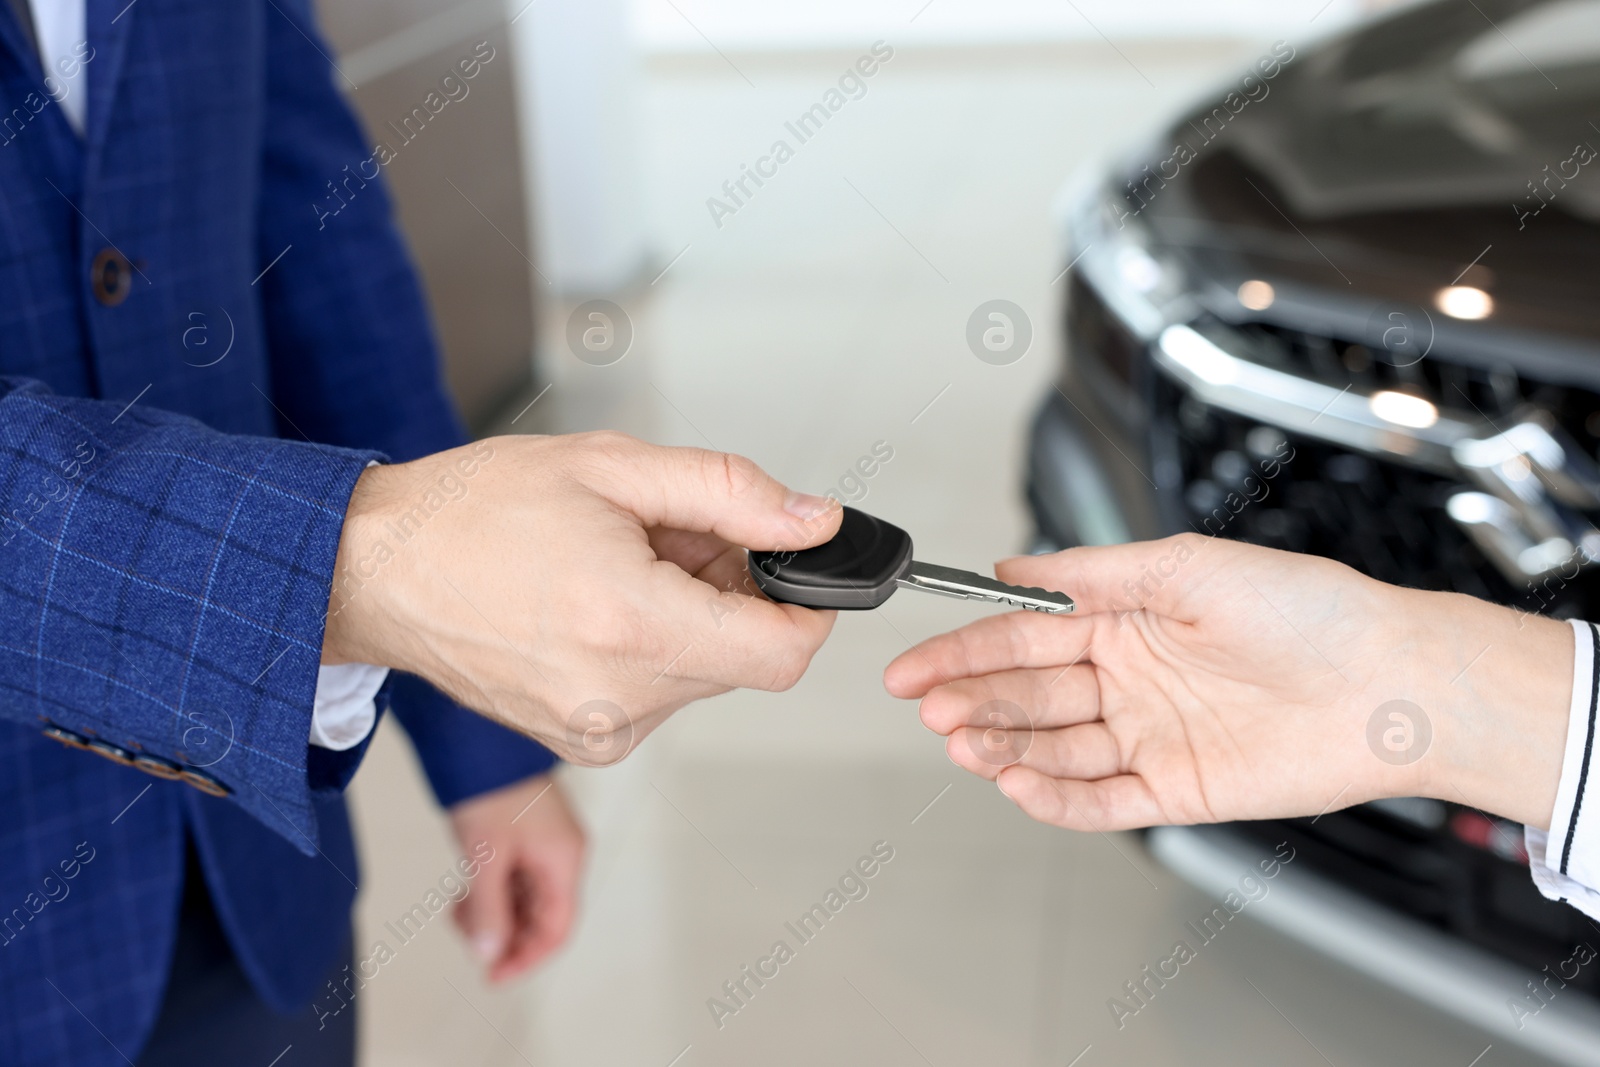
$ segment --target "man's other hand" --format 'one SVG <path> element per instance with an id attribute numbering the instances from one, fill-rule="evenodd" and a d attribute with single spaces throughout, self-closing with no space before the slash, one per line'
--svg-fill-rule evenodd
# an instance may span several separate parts
<path id="1" fill-rule="evenodd" d="M 458 803 L 450 809 L 452 826 L 463 854 L 477 857 L 481 865 L 469 891 L 455 906 L 454 919 L 494 982 L 509 980 L 534 967 L 566 940 L 576 915 L 578 886 L 585 856 L 585 837 L 559 784 L 547 773 Z"/>

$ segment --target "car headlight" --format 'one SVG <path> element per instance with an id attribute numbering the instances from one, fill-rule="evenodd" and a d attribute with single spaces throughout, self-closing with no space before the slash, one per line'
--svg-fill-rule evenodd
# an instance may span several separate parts
<path id="1" fill-rule="evenodd" d="M 1165 327 L 1192 318 L 1197 309 L 1187 290 L 1185 274 L 1175 255 L 1160 245 L 1148 225 L 1130 211 L 1126 201 L 1112 184 L 1102 181 L 1083 186 L 1065 205 L 1066 261 L 1079 272 L 1112 312 L 1145 342 L 1154 341 Z"/>

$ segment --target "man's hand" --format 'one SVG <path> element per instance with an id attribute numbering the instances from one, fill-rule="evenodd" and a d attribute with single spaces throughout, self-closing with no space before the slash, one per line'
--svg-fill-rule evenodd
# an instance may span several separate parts
<path id="1" fill-rule="evenodd" d="M 897 658 L 886 671 L 885 686 L 897 697 L 920 697 L 923 723 L 948 738 L 947 752 L 958 765 L 996 781 L 1004 793 L 1036 819 L 1079 830 L 1310 815 L 1384 796 L 1427 795 L 1483 808 L 1535 826 L 1548 826 L 1564 747 L 1572 667 L 1572 633 L 1562 624 L 1461 596 L 1388 587 L 1332 561 L 1184 534 L 1169 540 L 1011 559 L 996 567 L 1001 580 L 1065 591 L 1078 601 L 1077 615 L 1000 614 L 925 642 Z"/>
<path id="2" fill-rule="evenodd" d="M 467 895 L 456 904 L 454 919 L 495 982 L 511 979 L 533 967 L 565 941 L 575 917 L 579 882 L 585 854 L 585 835 L 572 814 L 560 785 L 549 775 L 541 775 L 453 805 L 450 811 L 453 828 L 463 854 L 493 856 L 481 865 Z M 483 851 L 483 842 L 493 849 L 492 854 Z"/>
<path id="3" fill-rule="evenodd" d="M 833 626 L 834 614 L 766 601 L 748 580 L 743 549 L 799 549 L 827 540 L 837 531 L 841 510 L 830 500 L 790 492 L 747 459 L 698 449 L 655 447 L 614 432 L 556 437 L 502 437 L 362 474 L 351 497 L 338 554 L 324 645 L 323 662 L 366 662 L 418 673 L 465 705 L 529 734 L 571 761 L 590 764 L 615 762 L 677 707 L 737 687 L 778 690 L 794 685 Z"/>

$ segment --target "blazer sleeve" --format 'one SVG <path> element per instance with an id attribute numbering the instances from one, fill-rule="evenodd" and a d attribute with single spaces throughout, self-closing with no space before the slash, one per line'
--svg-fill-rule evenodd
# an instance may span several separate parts
<path id="1" fill-rule="evenodd" d="M 33 726 L 54 739 L 166 777 L 179 777 L 232 800 L 311 855 L 317 832 L 311 797 L 322 771 L 308 765 L 308 734 L 332 575 L 346 506 L 356 479 L 376 452 L 221 433 L 183 416 L 113 402 L 55 396 L 37 382 L 0 378 L 0 616 L 11 621 L 0 635 L 0 717 Z"/>
<path id="2" fill-rule="evenodd" d="M 258 226 L 262 263 L 292 244 L 293 270 L 275 269 L 263 277 L 263 301 L 276 401 L 295 427 L 314 439 L 352 448 L 379 449 L 399 462 L 462 444 L 466 439 L 443 384 L 426 300 L 396 225 L 381 169 L 386 158 L 363 132 L 336 85 L 342 78 L 330 65 L 331 50 L 318 34 L 307 0 L 276 0 L 265 16 L 268 36 L 267 107 L 263 131 L 263 177 Z M 556 758 L 540 745 L 456 704 L 419 679 L 395 674 L 381 695 L 407 731 L 439 801 L 446 805 L 550 769 Z"/>

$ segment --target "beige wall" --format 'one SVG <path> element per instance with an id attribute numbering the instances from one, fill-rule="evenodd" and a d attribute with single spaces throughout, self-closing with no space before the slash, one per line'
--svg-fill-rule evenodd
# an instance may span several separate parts
<path id="1" fill-rule="evenodd" d="M 477 2 L 451 4 L 443 0 L 317 0 L 319 15 L 340 67 L 357 88 L 349 98 L 373 135 L 410 112 L 481 41 L 496 50 L 462 99 L 447 104 L 385 169 L 411 249 L 423 276 L 443 350 L 449 386 L 469 424 L 481 427 L 526 387 L 532 376 L 533 292 L 517 128 L 512 60 L 502 4 Z M 398 146 L 400 137 L 389 133 L 384 139 Z"/>

